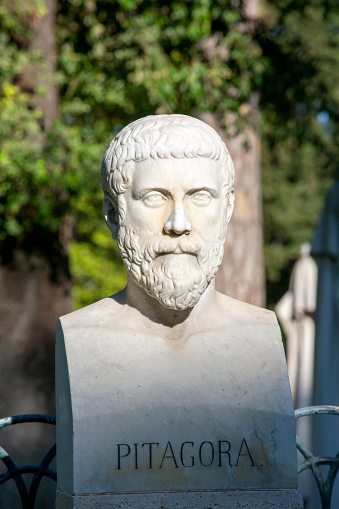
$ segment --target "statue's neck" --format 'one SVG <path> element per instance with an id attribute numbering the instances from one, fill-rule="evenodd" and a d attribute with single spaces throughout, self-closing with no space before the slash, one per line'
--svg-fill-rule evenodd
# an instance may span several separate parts
<path id="1" fill-rule="evenodd" d="M 132 276 L 128 273 L 128 282 L 126 287 L 119 295 L 119 301 L 124 304 L 134 308 L 140 312 L 144 317 L 161 326 L 173 328 L 185 328 L 202 317 L 202 313 L 207 314 L 214 307 L 216 298 L 215 283 L 213 279 L 201 297 L 197 304 L 193 308 L 189 308 L 185 310 L 175 310 L 165 307 L 157 300 L 146 293 L 144 289 L 137 284 Z"/>

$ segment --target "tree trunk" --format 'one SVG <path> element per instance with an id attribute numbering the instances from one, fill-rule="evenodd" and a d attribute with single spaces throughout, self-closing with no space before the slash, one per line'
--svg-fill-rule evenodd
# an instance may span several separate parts
<path id="1" fill-rule="evenodd" d="M 57 87 L 55 81 L 55 74 L 57 67 L 57 56 L 55 38 L 55 21 L 57 0 L 49 0 L 46 7 L 47 11 L 46 15 L 42 17 L 37 16 L 32 19 L 32 26 L 35 36 L 31 44 L 31 50 L 38 50 L 42 56 L 44 64 L 44 69 L 37 73 L 36 77 L 36 81 L 45 91 L 44 95 L 36 97 L 36 103 L 38 108 L 42 110 L 43 114 L 43 123 L 45 128 L 50 128 L 53 122 L 59 115 L 59 96 Z"/>

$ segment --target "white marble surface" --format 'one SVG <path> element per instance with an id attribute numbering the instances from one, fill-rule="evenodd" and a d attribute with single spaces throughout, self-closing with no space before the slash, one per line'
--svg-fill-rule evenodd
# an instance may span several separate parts
<path id="1" fill-rule="evenodd" d="M 191 330 L 191 334 L 183 338 L 161 337 L 150 328 L 148 333 L 138 330 L 133 316 L 136 311 L 109 298 L 62 318 L 57 341 L 57 372 L 65 375 L 57 379 L 58 425 L 57 429 L 59 485 L 62 490 L 71 493 L 209 489 L 262 488 L 295 488 L 297 483 L 294 417 L 279 329 L 274 314 L 218 294 L 220 307 L 226 312 L 218 322 L 212 317 L 205 329 Z M 73 481 L 70 473 L 60 465 L 67 465 L 73 472 Z"/>

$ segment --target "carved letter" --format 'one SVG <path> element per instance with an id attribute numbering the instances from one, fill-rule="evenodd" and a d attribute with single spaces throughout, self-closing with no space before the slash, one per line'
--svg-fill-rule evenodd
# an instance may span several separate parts
<path id="1" fill-rule="evenodd" d="M 174 461 L 175 467 L 175 468 L 179 468 L 178 467 L 174 454 L 172 447 L 170 442 L 168 441 L 161 463 L 159 468 L 160 468 L 161 470 L 164 459 L 171 459 Z M 171 454 L 172 455 L 166 456 L 166 454 L 167 450 L 169 447 Z"/>
<path id="2" fill-rule="evenodd" d="M 218 450 L 219 462 L 218 466 L 221 467 L 222 465 L 222 460 L 221 456 L 222 454 L 226 454 L 228 457 L 229 466 L 232 467 L 230 453 L 231 445 L 229 441 L 218 441 L 218 446 L 219 444 Z M 227 444 L 228 447 L 226 451 L 222 451 L 222 445 L 220 445 L 224 443 Z"/>
<path id="3" fill-rule="evenodd" d="M 121 469 L 121 458 L 123 457 L 127 457 L 130 453 L 131 449 L 129 445 L 127 444 L 117 444 L 118 450 L 118 465 L 117 469 Z M 120 447 L 124 446 L 127 447 L 127 453 L 121 456 Z"/>
<path id="4" fill-rule="evenodd" d="M 207 441 L 206 441 L 202 443 L 199 449 L 199 460 L 202 466 L 208 467 L 208 466 L 212 465 L 212 464 L 214 460 L 214 448 L 212 443 Z M 203 463 L 202 458 L 202 449 L 204 444 L 210 444 L 211 448 L 211 459 L 210 463 L 206 464 Z"/>
<path id="5" fill-rule="evenodd" d="M 138 443 L 136 443 L 132 444 L 134 445 L 135 451 L 135 469 L 138 469 L 138 453 L 137 449 Z"/>
<path id="6" fill-rule="evenodd" d="M 194 442 L 185 442 L 181 445 L 180 456 L 181 462 L 184 467 L 189 468 L 194 466 L 194 457 L 192 456 L 190 456 L 191 461 L 191 465 L 187 465 L 184 463 L 183 454 L 183 449 L 185 444 L 191 444 L 193 448 L 194 444 Z"/>
<path id="7" fill-rule="evenodd" d="M 243 439 L 241 444 L 237 460 L 235 466 L 238 466 L 238 461 L 239 463 L 240 456 L 247 456 L 249 457 L 251 462 L 251 466 L 255 466 L 250 452 L 246 441 L 247 440 Z M 241 453 L 243 446 L 246 448 L 247 452 Z"/>
<path id="8" fill-rule="evenodd" d="M 152 469 L 152 446 L 155 445 L 159 446 L 159 443 L 143 443 L 142 445 L 142 449 L 145 445 L 149 445 L 149 468 Z"/>

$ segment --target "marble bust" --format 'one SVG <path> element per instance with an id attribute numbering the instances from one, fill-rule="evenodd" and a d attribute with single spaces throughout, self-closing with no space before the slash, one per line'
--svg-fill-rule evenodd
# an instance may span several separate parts
<path id="1" fill-rule="evenodd" d="M 228 507 L 257 507 L 262 507 L 261 489 L 270 494 L 270 507 L 301 507 L 295 490 L 297 485 L 294 416 L 279 328 L 274 313 L 230 298 L 215 291 L 214 278 L 223 257 L 223 247 L 234 204 L 234 167 L 226 146 L 216 132 L 202 121 L 182 115 L 158 115 L 140 119 L 125 127 L 110 144 L 102 163 L 103 207 L 106 223 L 118 245 L 127 273 L 128 282 L 125 290 L 61 318 L 58 325 L 56 352 L 56 376 L 58 471 L 58 507 L 108 507 L 195 507 L 203 508 L 217 502 L 220 493 L 228 497 Z M 241 505 L 244 489 L 250 498 Z"/>
<path id="2" fill-rule="evenodd" d="M 225 320 L 224 298 L 214 290 L 214 277 L 222 260 L 227 227 L 233 211 L 234 199 L 234 166 L 224 143 L 213 129 L 201 121 L 181 115 L 160 115 L 138 120 L 121 131 L 108 148 L 102 164 L 102 181 L 104 192 L 104 216 L 113 238 L 117 243 L 127 271 L 128 283 L 125 289 L 113 298 L 121 305 L 127 305 L 126 310 L 132 313 L 133 326 L 144 328 L 148 333 L 151 326 L 161 334 L 174 333 L 180 336 L 191 335 L 193 324 L 201 331 L 201 321 L 211 314 L 213 321 Z"/>

